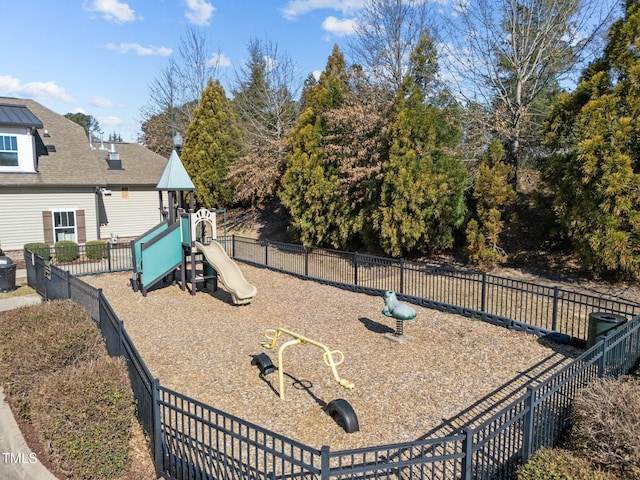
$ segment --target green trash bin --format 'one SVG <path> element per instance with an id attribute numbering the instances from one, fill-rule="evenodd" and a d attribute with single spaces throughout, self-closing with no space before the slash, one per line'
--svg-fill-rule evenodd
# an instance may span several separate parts
<path id="1" fill-rule="evenodd" d="M 595 345 L 605 335 L 613 333 L 618 327 L 626 323 L 627 319 L 623 316 L 606 312 L 593 312 L 589 314 L 588 335 L 586 348 L 588 349 Z"/>

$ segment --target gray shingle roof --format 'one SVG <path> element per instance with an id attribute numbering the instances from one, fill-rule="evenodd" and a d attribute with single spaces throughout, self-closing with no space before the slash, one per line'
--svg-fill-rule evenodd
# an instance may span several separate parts
<path id="1" fill-rule="evenodd" d="M 4 97 L 0 97 L 0 104 L 9 105 L 23 105 L 42 122 L 42 126 L 37 128 L 36 144 L 53 145 L 56 151 L 44 152 L 42 148 L 38 163 L 38 173 L 0 173 L 0 186 L 46 187 L 51 186 L 64 187 L 68 186 L 89 187 L 113 185 L 156 187 L 168 160 L 138 144 L 115 144 L 122 162 L 122 170 L 110 170 L 107 160 L 109 151 L 91 147 L 84 130 L 81 126 L 32 100 Z M 48 137 L 44 137 L 44 130 L 48 131 Z"/>

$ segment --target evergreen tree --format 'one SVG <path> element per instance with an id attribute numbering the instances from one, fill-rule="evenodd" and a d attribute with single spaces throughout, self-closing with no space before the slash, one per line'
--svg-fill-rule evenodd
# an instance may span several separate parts
<path id="1" fill-rule="evenodd" d="M 339 194 L 338 172 L 335 165 L 327 162 L 325 151 L 326 122 L 323 114 L 330 109 L 343 105 L 345 92 L 348 87 L 344 57 L 338 47 L 334 46 L 332 53 L 317 84 L 309 83 L 302 97 L 303 110 L 289 138 L 284 174 L 282 178 L 280 196 L 282 203 L 288 210 L 292 218 L 291 233 L 306 246 L 329 245 L 335 247 L 340 245 L 339 226 L 336 219 L 343 216 L 340 212 L 346 209 L 346 204 Z"/>
<path id="2" fill-rule="evenodd" d="M 434 76 L 437 71 L 434 64 L 429 68 L 424 62 L 434 62 L 435 56 L 426 51 L 432 43 L 422 40 L 412 55 L 412 74 L 406 77 L 403 89 L 397 94 L 395 119 L 390 127 L 390 146 L 388 159 L 382 173 L 379 198 L 379 207 L 374 213 L 374 222 L 379 234 L 381 248 L 389 255 L 400 256 L 409 253 L 427 253 L 442 250 L 453 246 L 454 230 L 462 225 L 465 213 L 464 190 L 467 180 L 467 172 L 461 162 L 448 153 L 460 141 L 460 129 L 456 123 L 457 113 L 453 108 L 443 108 L 424 101 L 434 91 L 426 87 L 433 81 L 428 76 Z"/>
<path id="3" fill-rule="evenodd" d="M 547 125 L 548 141 L 557 153 L 550 157 L 543 173 L 543 179 L 553 194 L 554 210 L 559 221 L 574 246 L 582 266 L 594 274 L 613 273 L 626 278 L 640 278 L 640 137 L 640 5 L 637 0 L 627 0 L 626 16 L 613 25 L 603 57 L 587 68 L 575 92 L 561 95 L 553 110 Z"/>
<path id="4" fill-rule="evenodd" d="M 243 138 L 242 131 L 238 125 L 239 120 L 233 111 L 223 88 L 218 81 L 209 80 L 207 86 L 202 95 L 200 103 L 194 112 L 194 118 L 188 128 L 185 139 L 185 144 L 181 159 L 196 188 L 195 196 L 198 206 L 206 208 L 219 208 L 224 206 L 232 200 L 233 190 L 228 175 L 230 165 L 242 152 Z"/>
<path id="5" fill-rule="evenodd" d="M 503 229 L 502 210 L 514 202 L 516 194 L 510 183 L 510 179 L 513 175 L 513 167 L 504 162 L 505 152 L 499 141 L 494 140 L 490 145 L 487 153 L 478 167 L 478 172 L 473 184 L 473 197 L 475 201 L 475 217 L 468 222 L 466 230 L 467 244 L 467 251 L 471 263 L 489 269 L 500 263 L 506 261 L 506 254 L 499 244 L 499 236 Z"/>
<path id="6" fill-rule="evenodd" d="M 349 86 L 344 95 L 344 102 L 340 107 L 331 109 L 324 113 L 325 125 L 325 155 L 327 164 L 334 166 L 337 171 L 340 200 L 346 207 L 337 212 L 343 216 L 336 218 L 339 235 L 339 249 L 349 249 L 364 247 L 375 249 L 379 248 L 379 238 L 371 221 L 372 213 L 378 206 L 379 182 L 383 164 L 388 155 L 388 144 L 387 133 L 390 121 L 393 117 L 393 97 L 389 91 L 367 82 L 359 66 L 354 66 L 349 71 Z"/>
<path id="7" fill-rule="evenodd" d="M 83 127 L 88 138 L 92 138 L 94 134 L 98 134 L 102 133 L 99 123 L 93 116 L 89 115 L 79 112 L 75 113 L 66 113 L 64 117 L 82 126 Z"/>

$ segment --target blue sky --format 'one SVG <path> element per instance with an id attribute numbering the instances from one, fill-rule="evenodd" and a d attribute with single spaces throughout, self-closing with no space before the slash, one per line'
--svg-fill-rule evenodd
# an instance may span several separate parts
<path id="1" fill-rule="evenodd" d="M 238 68 L 247 57 L 247 46 L 250 38 L 267 39 L 276 43 L 305 74 L 323 70 L 335 42 L 344 49 L 352 32 L 354 14 L 365 4 L 363 0 L 23 0 L 2 2 L 3 25 L 0 31 L 0 43 L 4 45 L 0 70 L 0 96 L 32 98 L 58 113 L 82 112 L 97 118 L 106 137 L 113 131 L 120 133 L 125 141 L 136 141 L 141 116 L 140 109 L 149 100 L 149 86 L 167 64 L 171 55 L 176 55 L 181 36 L 189 26 L 203 27 L 212 48 L 211 56 L 221 53 L 220 78 L 224 85 L 234 77 L 234 67 Z"/>

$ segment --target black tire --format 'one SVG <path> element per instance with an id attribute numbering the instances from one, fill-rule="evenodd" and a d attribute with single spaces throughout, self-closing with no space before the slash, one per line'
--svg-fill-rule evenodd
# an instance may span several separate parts
<path id="1" fill-rule="evenodd" d="M 253 356 L 251 363 L 253 365 L 257 365 L 260 371 L 260 375 L 267 375 L 271 373 L 276 370 L 276 369 L 268 355 L 263 353 Z"/>
<path id="2" fill-rule="evenodd" d="M 345 399 L 335 399 L 328 404 L 324 409 L 327 414 L 333 418 L 336 423 L 344 429 L 347 433 L 351 433 L 359 431 L 359 425 L 357 416 L 351 405 Z"/>

